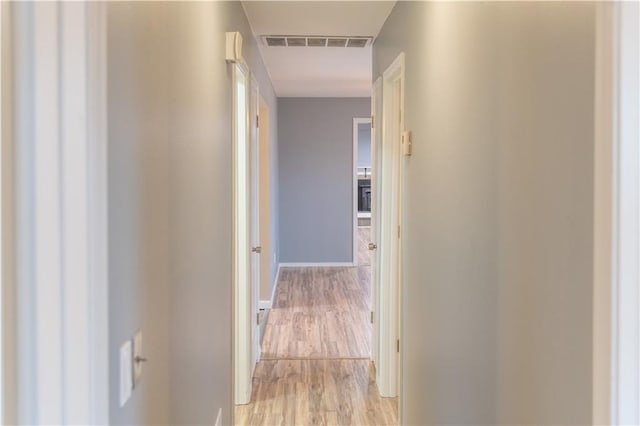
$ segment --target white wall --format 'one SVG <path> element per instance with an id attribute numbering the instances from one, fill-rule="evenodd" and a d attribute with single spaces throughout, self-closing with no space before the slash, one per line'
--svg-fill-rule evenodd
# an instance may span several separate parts
<path id="1" fill-rule="evenodd" d="M 374 80 L 401 51 L 406 52 L 405 127 L 413 132 L 413 156 L 406 160 L 403 307 L 403 415 L 406 424 L 588 424 L 591 417 L 591 345 L 593 142 L 594 5 L 573 3 L 397 3 L 374 45 Z"/>

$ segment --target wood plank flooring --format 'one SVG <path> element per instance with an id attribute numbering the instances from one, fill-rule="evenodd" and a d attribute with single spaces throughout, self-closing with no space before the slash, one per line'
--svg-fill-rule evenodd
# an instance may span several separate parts
<path id="1" fill-rule="evenodd" d="M 397 425 L 397 398 L 381 398 L 374 380 L 374 372 L 370 360 L 263 360 L 258 363 L 254 376 L 252 400 L 251 404 L 236 407 L 236 424 L 245 425 Z"/>
<path id="2" fill-rule="evenodd" d="M 371 325 L 370 320 L 370 287 L 369 228 L 360 227 L 359 232 L 359 268 L 282 268 L 273 306 L 268 319 L 262 346 L 262 357 L 255 369 L 251 404 L 235 407 L 235 417 L 237 425 L 397 425 L 397 398 L 381 398 L 374 380 L 375 373 L 370 358 Z"/>
<path id="3" fill-rule="evenodd" d="M 371 333 L 369 284 L 370 268 L 343 268 L 283 268 L 276 292 L 274 305 L 270 313 L 262 345 L 262 359 L 284 359 L 370 358 L 370 339 Z"/>

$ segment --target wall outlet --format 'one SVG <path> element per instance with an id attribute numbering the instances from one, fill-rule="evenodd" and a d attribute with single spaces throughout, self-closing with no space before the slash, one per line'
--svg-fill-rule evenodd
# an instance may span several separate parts
<path id="1" fill-rule="evenodd" d="M 122 408 L 131 396 L 133 386 L 132 379 L 132 344 L 130 340 L 128 340 L 120 347 L 120 406 Z"/>
<path id="2" fill-rule="evenodd" d="M 134 388 L 138 385 L 141 379 L 142 372 L 143 366 L 143 358 L 144 360 L 142 341 L 142 333 L 140 329 L 135 335 L 133 341 L 133 384 Z"/>
<path id="3" fill-rule="evenodd" d="M 219 408 L 218 414 L 215 422 L 215 426 L 222 426 L 222 408 Z"/>

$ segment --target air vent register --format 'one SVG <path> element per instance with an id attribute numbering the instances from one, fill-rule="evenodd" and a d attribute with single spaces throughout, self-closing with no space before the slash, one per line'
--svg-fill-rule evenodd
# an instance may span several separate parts
<path id="1" fill-rule="evenodd" d="M 309 36 L 291 35 L 287 36 L 275 35 L 264 35 L 262 38 L 266 46 L 273 47 L 340 47 L 363 48 L 371 44 L 373 38 L 368 36 Z"/>

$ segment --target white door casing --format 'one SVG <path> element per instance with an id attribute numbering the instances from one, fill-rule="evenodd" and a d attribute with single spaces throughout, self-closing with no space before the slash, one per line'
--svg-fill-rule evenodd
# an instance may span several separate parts
<path id="1" fill-rule="evenodd" d="M 601 88 L 607 96 L 604 108 L 610 107 L 611 111 L 600 111 L 610 119 L 609 128 L 598 129 L 611 132 L 597 135 L 604 138 L 596 141 L 611 146 L 613 165 L 613 204 L 612 213 L 613 223 L 612 250 L 613 258 L 611 295 L 612 299 L 612 353 L 611 424 L 640 424 L 640 194 L 640 78 L 640 5 L 636 2 L 620 2 L 600 6 L 600 11 L 609 9 L 608 24 L 606 28 L 610 51 L 598 59 L 609 61 L 610 67 L 605 75 L 600 74 Z M 595 315 L 603 315 L 596 310 Z M 606 159 L 606 155 L 599 159 Z"/>
<path id="2" fill-rule="evenodd" d="M 243 63 L 235 63 L 233 67 L 233 142 L 233 224 L 234 236 L 233 240 L 234 304 L 234 396 L 235 404 L 246 404 L 250 402 L 251 389 L 252 355 L 251 298 L 252 294 L 251 283 L 251 255 L 250 214 L 249 205 L 250 201 L 249 148 L 249 120 L 250 76 L 249 71 Z"/>
<path id="3" fill-rule="evenodd" d="M 251 218 L 250 222 L 251 254 L 251 311 L 252 369 L 251 374 L 260 357 L 260 333 L 258 317 L 258 306 L 260 298 L 261 259 L 260 234 L 260 160 L 258 119 L 259 103 L 259 90 L 257 80 L 252 76 L 251 80 L 250 97 L 250 134 L 249 155 L 250 159 L 249 168 L 249 173 L 251 182 L 250 193 L 250 212 Z"/>
<path id="4" fill-rule="evenodd" d="M 380 227 L 378 226 L 380 206 L 380 198 L 379 193 L 381 172 L 381 155 L 379 155 L 382 137 L 381 127 L 382 119 L 382 78 L 378 78 L 373 85 L 371 101 L 372 115 L 371 144 L 371 160 L 372 164 L 371 189 L 371 210 L 370 243 L 374 244 L 375 248 L 371 253 L 371 309 L 373 314 L 372 335 L 371 345 L 372 359 L 378 372 L 380 345 L 380 327 L 379 308 L 380 302 L 378 297 L 379 293 L 380 281 L 379 265 L 380 263 L 379 256 L 380 252 L 377 247 L 380 240 Z"/>
<path id="5" fill-rule="evenodd" d="M 378 294 L 379 342 L 380 347 L 377 380 L 381 396 L 394 397 L 398 395 L 400 362 L 399 350 L 401 350 L 399 309 L 401 281 L 401 241 L 402 231 L 401 227 L 402 209 L 402 167 L 403 163 L 401 143 L 401 133 L 404 127 L 404 53 L 401 53 L 383 74 L 382 81 L 382 139 L 379 152 L 381 165 L 380 170 L 380 235 L 378 264 L 379 280 Z"/>
<path id="6" fill-rule="evenodd" d="M 15 327 L 15 340 L 11 342 L 15 355 L 11 383 L 3 383 L 5 391 L 12 392 L 14 407 L 4 413 L 4 422 L 27 424 L 108 424 L 108 344 L 106 143 L 106 13 L 103 5 L 83 3 L 25 3 L 11 5 L 13 81 L 15 90 L 12 105 L 3 104 L 15 118 L 15 133 L 12 143 L 12 157 L 5 160 L 12 164 L 12 182 L 3 181 L 3 198 L 7 183 L 12 185 L 15 196 L 13 231 L 12 257 L 17 275 L 11 283 L 3 282 L 3 291 L 11 285 L 15 302 L 11 320 Z"/>
<path id="7" fill-rule="evenodd" d="M 233 241 L 234 291 L 234 400 L 237 405 L 250 403 L 252 387 L 252 375 L 260 354 L 259 329 L 257 322 L 259 295 L 260 262 L 259 237 L 259 154 L 257 126 L 258 100 L 258 85 L 244 61 L 233 64 L 233 161 L 234 237 Z"/>

